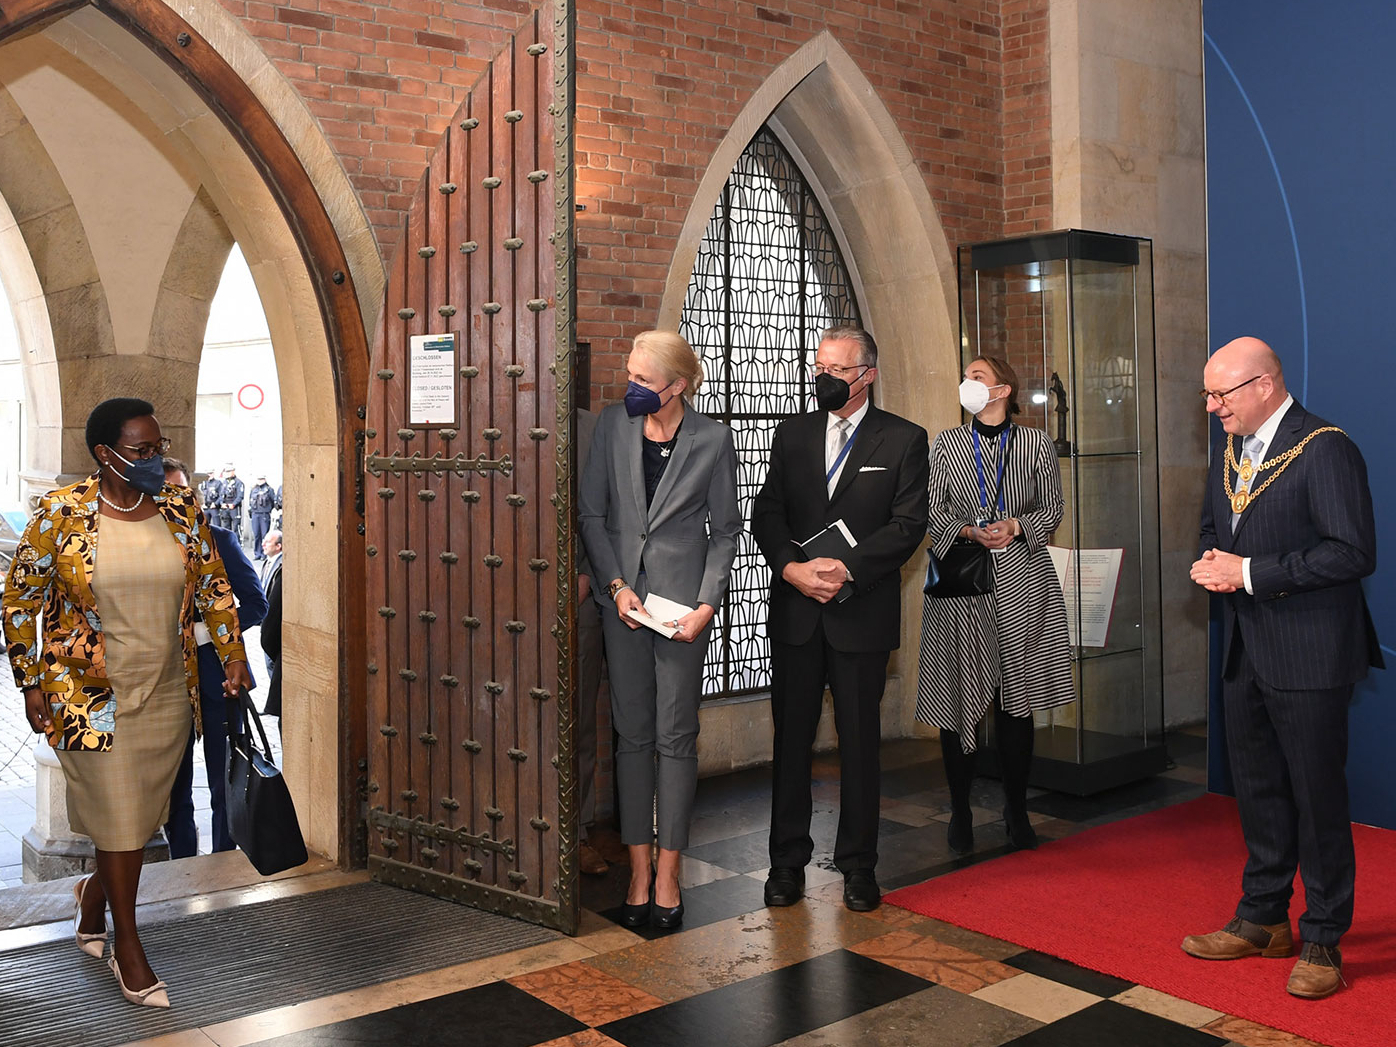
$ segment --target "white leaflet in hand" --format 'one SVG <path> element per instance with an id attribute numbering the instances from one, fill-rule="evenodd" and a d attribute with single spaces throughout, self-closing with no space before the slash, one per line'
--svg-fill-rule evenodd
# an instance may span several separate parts
<path id="1" fill-rule="evenodd" d="M 662 623 L 677 620 L 694 609 L 654 594 L 650 594 L 644 601 L 644 611 L 633 609 L 628 613 L 632 619 L 668 638 L 672 638 L 677 630 Z"/>

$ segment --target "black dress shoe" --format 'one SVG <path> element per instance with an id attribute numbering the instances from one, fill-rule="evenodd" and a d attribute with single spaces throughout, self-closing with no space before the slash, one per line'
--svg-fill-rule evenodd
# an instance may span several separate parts
<path id="1" fill-rule="evenodd" d="M 681 925 L 684 913 L 684 907 L 680 890 L 680 901 L 675 907 L 662 907 L 652 902 L 650 912 L 650 923 L 652 927 L 663 930 L 670 930 L 677 929 Z"/>
<path id="2" fill-rule="evenodd" d="M 1007 833 L 1012 844 L 1015 849 L 1026 850 L 1036 849 L 1038 845 L 1038 838 L 1032 826 L 1025 809 L 1016 812 L 1007 806 L 1004 810 L 1004 819 Z"/>
<path id="3" fill-rule="evenodd" d="M 803 898 L 804 879 L 803 870 L 787 867 L 772 867 L 764 887 L 764 898 L 766 906 L 777 907 L 791 906 Z"/>
<path id="4" fill-rule="evenodd" d="M 844 898 L 846 907 L 852 911 L 865 912 L 875 910 L 880 905 L 881 893 L 872 870 L 855 870 L 845 875 Z"/>
<path id="5" fill-rule="evenodd" d="M 963 815 L 952 814 L 947 835 L 947 842 L 950 850 L 959 855 L 966 855 L 973 851 L 974 845 L 972 815 L 967 813 Z"/>

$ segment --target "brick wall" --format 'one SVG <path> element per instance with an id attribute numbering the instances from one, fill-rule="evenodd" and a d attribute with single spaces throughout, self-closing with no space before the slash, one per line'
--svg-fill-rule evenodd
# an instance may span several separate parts
<path id="1" fill-rule="evenodd" d="M 951 244 L 1044 229 L 1052 214 L 1046 0 L 792 0 L 705 0 L 578 0 L 577 113 L 578 223 L 579 338 L 592 342 L 595 394 L 602 404 L 621 394 L 627 338 L 654 323 L 674 247 L 699 181 L 736 115 L 777 65 L 816 34 L 829 29 L 873 84 L 916 158 Z M 391 257 L 406 208 L 440 134 L 489 60 L 532 8 L 526 0 L 391 0 L 294 0 L 290 3 L 224 0 L 305 99 L 343 163 L 376 232 L 385 260 Z"/>

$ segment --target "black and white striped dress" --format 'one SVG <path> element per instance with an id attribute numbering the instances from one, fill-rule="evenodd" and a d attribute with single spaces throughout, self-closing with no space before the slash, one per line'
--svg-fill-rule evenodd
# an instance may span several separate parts
<path id="1" fill-rule="evenodd" d="M 918 680 L 917 720 L 940 728 L 958 731 L 966 752 L 976 748 L 975 730 L 1002 686 L 1004 711 L 1018 717 L 1071 702 L 1075 697 L 1065 605 L 1047 546 L 1064 513 L 1057 451 L 1043 430 L 1014 425 L 1003 482 L 1005 513 L 1020 520 L 1022 535 L 1000 553 L 990 553 L 994 583 L 991 593 L 963 598 L 925 597 Z M 980 496 L 970 424 L 941 432 L 931 448 L 928 533 L 937 556 L 945 553 L 960 531 L 980 514 Z M 988 497 L 992 499 L 999 466 L 1000 439 L 980 437 Z"/>

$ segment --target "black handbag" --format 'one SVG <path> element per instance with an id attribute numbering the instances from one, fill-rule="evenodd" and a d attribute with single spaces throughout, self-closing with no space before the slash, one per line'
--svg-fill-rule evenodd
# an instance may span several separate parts
<path id="1" fill-rule="evenodd" d="M 269 743 L 258 714 L 246 689 L 240 688 L 237 697 L 228 699 L 227 726 L 229 735 L 226 759 L 226 804 L 230 835 L 261 875 L 270 875 L 304 864 L 308 856 L 290 793 L 280 770 L 271 760 Z M 257 730 L 254 737 L 248 721 Z"/>
<path id="2" fill-rule="evenodd" d="M 937 558 L 932 549 L 927 550 L 928 558 L 927 573 L 922 592 L 937 598 L 961 597 L 988 593 L 992 587 L 992 579 L 989 550 L 975 541 L 960 539 L 954 543 L 943 557 Z"/>
<path id="3" fill-rule="evenodd" d="M 961 538 L 955 540 L 944 556 L 937 558 L 933 549 L 927 549 L 928 561 L 923 593 L 938 598 L 963 597 L 988 593 L 992 590 L 992 570 L 989 550 L 974 540 Z M 997 506 L 1002 492 L 1003 476 L 1001 472 L 991 505 Z M 1014 434 L 1010 429 L 1007 448 L 1011 450 Z"/>

